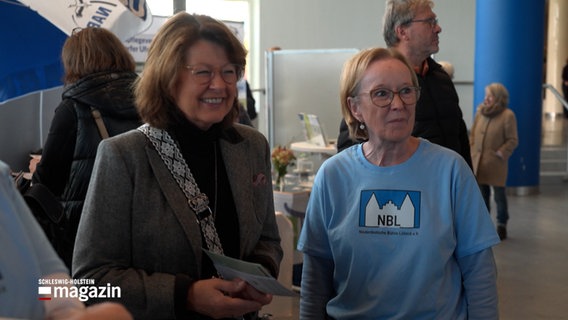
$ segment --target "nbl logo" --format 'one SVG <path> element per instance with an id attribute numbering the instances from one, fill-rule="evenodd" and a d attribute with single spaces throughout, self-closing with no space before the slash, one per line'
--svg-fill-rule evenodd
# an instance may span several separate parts
<path id="1" fill-rule="evenodd" d="M 418 228 L 420 221 L 420 193 L 415 191 L 395 190 L 364 190 L 361 194 L 360 202 L 359 225 L 363 227 L 400 228 Z"/>

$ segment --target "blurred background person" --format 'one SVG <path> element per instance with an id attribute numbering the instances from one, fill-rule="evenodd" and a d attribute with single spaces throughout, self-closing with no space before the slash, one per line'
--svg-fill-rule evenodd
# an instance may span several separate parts
<path id="1" fill-rule="evenodd" d="M 30 152 L 29 156 L 28 171 L 26 172 L 23 171 L 19 172 L 12 172 L 12 176 L 14 177 L 18 190 L 23 194 L 28 190 L 31 184 L 32 176 L 36 169 L 37 165 L 41 159 L 42 148 L 31 152 Z"/>
<path id="2" fill-rule="evenodd" d="M 239 99 L 239 110 L 238 123 L 254 127 L 253 120 L 257 119 L 257 114 L 255 104 L 256 106 L 256 101 L 253 96 L 248 81 L 242 79 L 237 85 L 238 89 L 240 85 L 244 85 L 244 91 L 247 99 Z M 243 105 L 242 103 L 243 102 L 247 105 Z"/>
<path id="3" fill-rule="evenodd" d="M 28 169 L 30 174 L 29 179 L 31 179 L 31 177 L 36 170 L 37 164 L 40 162 L 42 154 L 43 149 L 40 149 L 33 151 L 30 153 L 30 157 Z"/>
<path id="4" fill-rule="evenodd" d="M 42 157 L 33 176 L 33 184 L 40 183 L 47 187 L 62 203 L 64 214 L 56 228 L 57 234 L 49 236 L 57 252 L 70 269 L 75 237 L 96 154 L 97 147 L 102 137 L 92 112 L 95 108 L 99 113 L 108 135 L 113 136 L 138 127 L 141 123 L 133 102 L 133 83 L 138 77 L 135 71 L 135 61 L 127 49 L 117 37 L 107 29 L 94 27 L 76 30 L 65 42 L 61 54 L 65 72 L 64 79 L 65 86 L 62 96 L 62 100 L 55 112 L 46 142 L 43 149 Z"/>
<path id="5" fill-rule="evenodd" d="M 450 77 L 452 80 L 454 77 L 454 68 L 453 64 L 447 61 L 440 61 L 438 62 L 442 67 L 443 69 Z"/>
<path id="6" fill-rule="evenodd" d="M 282 252 L 275 214 L 271 176 L 270 148 L 265 137 L 254 128 L 236 123 L 238 112 L 237 81 L 242 78 L 246 61 L 246 49 L 223 23 L 207 16 L 181 12 L 168 19 L 155 36 L 150 46 L 144 70 L 135 90 L 137 108 L 145 124 L 137 130 L 104 140 L 100 145 L 79 228 L 73 262 L 73 275 L 123 287 L 122 301 L 136 319 L 256 319 L 258 309 L 272 301 L 272 295 L 260 292 L 244 281 L 219 279 L 212 263 L 202 249 L 207 249 L 230 257 L 261 264 L 274 276 L 278 275 Z"/>
<path id="7" fill-rule="evenodd" d="M 248 113 L 246 108 L 240 102 L 239 105 L 239 113 L 237 121 L 238 123 L 249 126 L 254 127 L 252 123 L 251 119 Z"/>
<path id="8" fill-rule="evenodd" d="M 451 78 L 444 70 L 431 56 L 439 51 L 439 34 L 442 30 L 436 15 L 432 10 L 434 3 L 430 0 L 387 0 L 385 12 L 383 19 L 383 37 L 388 47 L 395 48 L 403 54 L 416 72 L 421 90 L 420 98 L 417 103 L 415 121 L 412 136 L 421 137 L 430 141 L 458 152 L 471 168 L 471 159 L 467 129 L 459 103 L 459 99 Z M 354 141 L 349 137 L 348 126 L 342 119 L 337 145 L 338 152 L 355 143 L 360 143 L 361 139 Z"/>
<path id="9" fill-rule="evenodd" d="M 12 181 L 9 168 L 4 162 L 0 161 L 0 248 L 0 313 L 0 319 L 29 319 L 33 320 L 46 319 L 56 320 L 60 319 L 71 320 L 106 319 L 127 320 L 132 318 L 124 307 L 115 303 L 107 303 L 94 307 L 86 308 L 78 298 L 64 297 L 59 297 L 48 300 L 39 300 L 38 289 L 40 285 L 38 279 L 55 279 L 70 280 L 69 271 L 55 252 L 18 191 Z"/>
<path id="10" fill-rule="evenodd" d="M 256 101 L 254 98 L 250 85 L 248 81 L 245 81 L 246 89 L 246 97 L 247 105 L 246 107 L 247 113 L 251 121 L 256 119 L 257 117 L 256 105 Z"/>
<path id="11" fill-rule="evenodd" d="M 498 319 L 498 302 L 496 282 L 496 268 L 492 248 L 499 240 L 471 170 L 463 158 L 453 151 L 411 135 L 420 91 L 415 72 L 398 50 L 375 48 L 359 52 L 345 64 L 340 83 L 340 96 L 342 112 L 348 124 L 351 137 L 366 140 L 341 152 L 324 162 L 316 175 L 298 245 L 304 256 L 300 308 L 300 319 Z"/>
<path id="12" fill-rule="evenodd" d="M 474 172 L 489 212 L 490 210 L 490 196 L 492 187 L 497 210 L 497 231 L 502 241 L 507 238 L 507 231 L 506 227 L 509 216 L 505 187 L 508 173 L 508 160 L 518 144 L 517 124 L 514 112 L 508 108 L 509 96 L 507 89 L 501 83 L 493 83 L 485 87 L 485 97 L 483 103 L 478 106 L 470 134 L 471 150 Z"/>
<path id="13" fill-rule="evenodd" d="M 562 76 L 562 88 L 564 99 L 568 101 L 568 60 L 567 58 L 565 66 L 563 67 Z M 567 107 L 563 105 L 563 113 L 565 118 L 568 118 L 568 109 Z"/>

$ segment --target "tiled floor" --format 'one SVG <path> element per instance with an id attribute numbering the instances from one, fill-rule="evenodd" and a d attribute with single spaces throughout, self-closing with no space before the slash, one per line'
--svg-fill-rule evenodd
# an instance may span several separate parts
<path id="1" fill-rule="evenodd" d="M 568 182 L 559 178 L 557 181 L 540 185 L 538 194 L 520 196 L 508 195 L 510 217 L 508 228 L 509 237 L 493 249 L 498 269 L 498 280 L 500 315 L 501 320 L 555 320 L 568 319 Z M 543 123 L 543 144 L 566 144 L 566 120 L 560 120 L 564 124 L 552 123 Z M 289 304 L 291 308 L 290 316 L 276 316 L 271 319 L 288 320 L 298 319 L 298 299 L 293 299 Z M 494 211 L 491 216 L 495 218 Z"/>
<path id="2" fill-rule="evenodd" d="M 568 183 L 560 184 L 540 185 L 540 194 L 527 196 L 508 196 L 509 203 L 510 219 L 508 225 L 509 238 L 495 247 L 494 252 L 498 268 L 498 280 L 501 320 L 507 320 L 568 319 Z"/>
<path id="3" fill-rule="evenodd" d="M 509 238 L 493 248 L 498 268 L 498 280 L 501 320 L 525 319 L 529 320 L 552 319 L 568 319 L 568 183 L 559 176 L 555 178 L 547 177 L 541 180 L 538 194 L 526 196 L 508 196 L 510 219 L 508 224 Z M 568 133 L 568 120 L 560 118 L 552 119 L 546 118 L 543 123 L 542 146 L 566 146 Z"/>

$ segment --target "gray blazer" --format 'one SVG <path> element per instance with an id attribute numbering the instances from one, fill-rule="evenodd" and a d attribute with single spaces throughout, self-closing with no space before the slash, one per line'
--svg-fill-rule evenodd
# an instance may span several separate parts
<path id="1" fill-rule="evenodd" d="M 174 300 L 175 274 L 185 274 L 194 279 L 199 279 L 201 271 L 202 247 L 200 228 L 186 198 L 160 157 L 143 133 L 134 130 L 105 140 L 100 143 L 77 235 L 73 259 L 73 278 L 94 279 L 97 285 L 110 284 L 121 288 L 121 297 L 118 301 L 126 306 L 133 314 L 136 319 L 175 319 Z M 270 269 L 277 270 L 283 256 L 274 211 L 270 166 L 270 149 L 264 136 L 254 129 L 236 124 L 235 141 L 219 140 L 238 215 L 240 232 L 240 258 L 245 260 L 249 257 L 260 256 L 273 263 Z"/>

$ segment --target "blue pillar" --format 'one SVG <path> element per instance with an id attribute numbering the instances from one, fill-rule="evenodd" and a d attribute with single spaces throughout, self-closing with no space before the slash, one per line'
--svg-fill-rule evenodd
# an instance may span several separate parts
<path id="1" fill-rule="evenodd" d="M 501 82 L 508 90 L 510 95 L 509 106 L 515 113 L 518 126 L 519 144 L 509 161 L 509 170 L 507 186 L 518 187 L 538 188 L 539 182 L 542 107 L 543 99 L 542 95 L 545 22 L 545 0 L 476 0 L 476 11 L 475 63 L 474 72 L 474 106 L 478 106 L 484 99 L 484 87 L 493 82 Z"/>

